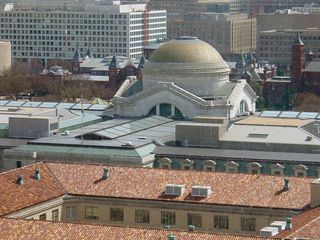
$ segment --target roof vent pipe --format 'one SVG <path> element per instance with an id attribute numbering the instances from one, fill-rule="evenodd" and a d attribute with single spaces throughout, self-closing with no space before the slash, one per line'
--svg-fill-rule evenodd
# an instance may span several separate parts
<path id="1" fill-rule="evenodd" d="M 22 186 L 24 182 L 23 176 L 21 175 L 19 175 L 16 182 L 17 184 Z"/>
<path id="2" fill-rule="evenodd" d="M 290 187 L 289 184 L 289 179 L 284 179 L 284 185 L 283 189 L 284 191 L 288 191 Z"/>
<path id="3" fill-rule="evenodd" d="M 192 232 L 195 231 L 195 226 L 193 225 L 188 225 L 188 231 Z"/>
<path id="4" fill-rule="evenodd" d="M 109 177 L 109 171 L 108 167 L 104 167 L 103 170 L 103 175 L 102 179 L 108 179 Z"/>
<path id="5" fill-rule="evenodd" d="M 169 240 L 175 240 L 175 235 L 171 234 L 169 234 L 167 238 Z"/>
<path id="6" fill-rule="evenodd" d="M 292 218 L 288 217 L 286 220 L 285 230 L 290 230 L 292 227 Z"/>
<path id="7" fill-rule="evenodd" d="M 37 180 L 41 180 L 40 170 L 38 169 L 35 170 L 34 178 Z"/>

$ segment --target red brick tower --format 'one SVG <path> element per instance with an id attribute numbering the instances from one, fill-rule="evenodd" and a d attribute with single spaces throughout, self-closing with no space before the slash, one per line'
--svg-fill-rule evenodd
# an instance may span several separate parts
<path id="1" fill-rule="evenodd" d="M 302 81 L 302 75 L 304 68 L 304 44 L 301 39 L 299 32 L 298 32 L 295 40 L 292 46 L 292 56 L 290 70 L 291 68 L 291 80 L 294 86 L 299 90 L 301 90 L 303 86 Z"/>

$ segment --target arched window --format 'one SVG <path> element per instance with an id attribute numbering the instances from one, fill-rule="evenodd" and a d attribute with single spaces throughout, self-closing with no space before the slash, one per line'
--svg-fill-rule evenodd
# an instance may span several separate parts
<path id="1" fill-rule="evenodd" d="M 238 111 L 238 113 L 242 114 L 240 113 L 248 112 L 249 110 L 247 102 L 245 100 L 241 100 Z"/>
<path id="2" fill-rule="evenodd" d="M 169 118 L 178 119 L 184 119 L 182 112 L 177 107 L 167 103 L 163 103 L 159 104 L 155 105 L 157 106 L 152 107 L 148 114 L 148 116 L 155 115 L 157 115 Z"/>

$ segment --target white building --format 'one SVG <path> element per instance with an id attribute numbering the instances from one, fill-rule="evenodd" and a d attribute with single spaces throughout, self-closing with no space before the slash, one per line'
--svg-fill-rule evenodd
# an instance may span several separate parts
<path id="1" fill-rule="evenodd" d="M 146 4 L 121 5 L 115 1 L 111 3 L 104 1 L 85 3 L 82 1 L 53 2 L 46 0 L 41 1 L 35 0 L 28 0 L 15 3 L 6 3 L 1 6 L 0 15 L 0 38 L 9 39 L 12 44 L 12 55 L 14 59 L 72 59 L 75 49 L 78 48 L 83 55 L 89 46 L 95 57 L 101 58 L 106 55 L 110 55 L 116 53 L 129 57 L 139 57 L 142 53 L 142 46 L 155 43 L 158 38 L 162 38 L 166 36 L 166 11 L 146 11 Z"/>
<path id="2" fill-rule="evenodd" d="M 151 58 L 146 62 L 142 71 L 143 80 L 137 81 L 126 80 L 118 92 L 113 99 L 113 111 L 108 113 L 114 116 L 127 117 L 138 117 L 152 115 L 160 115 L 166 117 L 190 119 L 198 115 L 205 115 L 232 118 L 236 116 L 255 112 L 255 107 L 256 95 L 244 79 L 233 82 L 229 81 L 229 69 L 226 63 L 218 52 L 210 45 L 194 37 L 178 37 L 161 45 L 151 56 Z"/>

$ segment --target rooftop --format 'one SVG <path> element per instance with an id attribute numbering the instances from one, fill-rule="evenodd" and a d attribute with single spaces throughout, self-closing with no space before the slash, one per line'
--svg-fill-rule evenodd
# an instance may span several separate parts
<path id="1" fill-rule="evenodd" d="M 236 122 L 235 124 L 240 125 L 249 125 L 268 126 L 279 126 L 296 127 L 304 125 L 309 123 L 313 121 L 311 120 L 291 119 L 278 118 L 274 118 L 260 117 L 252 116 Z"/>
<path id="2" fill-rule="evenodd" d="M 20 210 L 63 195 L 65 193 L 64 191 L 54 176 L 50 171 L 46 165 L 41 163 L 42 164 L 33 165 L 17 169 L 2 173 L 0 173 L 0 194 L 0 216 L 6 215 L 6 214 Z M 41 176 L 41 180 L 37 180 L 33 177 L 34 175 L 35 169 L 39 169 Z M 24 180 L 24 184 L 22 185 L 17 184 L 16 182 L 19 175 L 23 176 Z"/>
<path id="3" fill-rule="evenodd" d="M 279 233 L 276 237 L 288 239 L 320 239 L 320 208 L 316 208 L 314 209 L 308 210 L 297 216 L 293 218 L 292 225 L 292 229 L 283 231 Z"/>
<path id="4" fill-rule="evenodd" d="M 113 167 L 109 168 L 110 176 L 107 180 L 102 180 L 103 166 L 94 165 L 62 164 L 47 163 L 46 165 L 52 172 L 64 188 L 68 194 L 104 197 L 139 199 L 158 201 L 185 202 L 194 203 L 232 205 L 289 209 L 302 209 L 307 207 L 310 202 L 310 183 L 315 179 L 309 178 L 305 178 L 289 177 L 291 187 L 289 191 L 283 191 L 283 177 L 274 176 L 230 173 L 195 172 L 176 170 L 141 168 Z M 200 199 L 190 196 L 191 188 L 196 185 L 205 186 L 210 186 L 213 192 L 209 197 Z M 166 184 L 184 184 L 186 189 L 183 195 L 174 197 L 165 195 L 164 192 Z M 81 185 L 77 184 L 80 176 L 83 180 Z M 119 184 L 125 182 L 125 185 Z"/>
<path id="5" fill-rule="evenodd" d="M 112 226 L 74 223 L 54 222 L 17 219 L 8 219 L 2 218 L 0 221 L 0 235 L 2 240 L 7 240 L 11 239 L 20 240 L 30 239 L 37 240 L 43 240 L 45 235 L 47 240 L 51 240 L 60 239 L 91 240 L 93 235 L 95 240 L 119 240 L 117 239 L 126 240 L 131 240 L 135 239 L 146 240 L 167 240 L 169 234 L 173 234 L 177 239 L 190 240 L 200 239 L 203 240 L 260 240 L 262 238 L 250 236 L 244 236 L 225 234 L 202 233 L 198 232 L 189 232 L 173 230 L 150 229 L 144 228 L 139 228 Z M 262 239 L 267 240 L 271 240 L 266 238 Z"/>
<path id="6" fill-rule="evenodd" d="M 233 205 L 237 206 L 301 210 L 307 208 L 310 203 L 310 185 L 314 178 L 308 178 L 288 177 L 290 184 L 290 188 L 287 192 L 283 188 L 284 177 L 276 176 L 231 173 L 205 172 L 143 168 L 115 167 L 109 167 L 109 176 L 107 180 L 102 178 L 104 165 L 74 164 L 38 163 L 6 172 L 0 174 L 0 194 L 0 216 L 5 215 L 60 196 L 65 194 L 83 196 L 132 199 L 155 201 L 165 201 L 173 203 L 186 203 L 216 205 Z M 180 196 L 170 196 L 165 194 L 165 188 L 167 184 L 185 184 L 185 192 Z M 192 186 L 209 186 L 212 190 L 212 194 L 205 198 L 191 197 Z M 35 169 L 40 169 L 41 181 L 33 178 Z M 17 176 L 23 176 L 24 185 L 17 184 Z M 81 177 L 81 184 L 78 183 Z"/>

